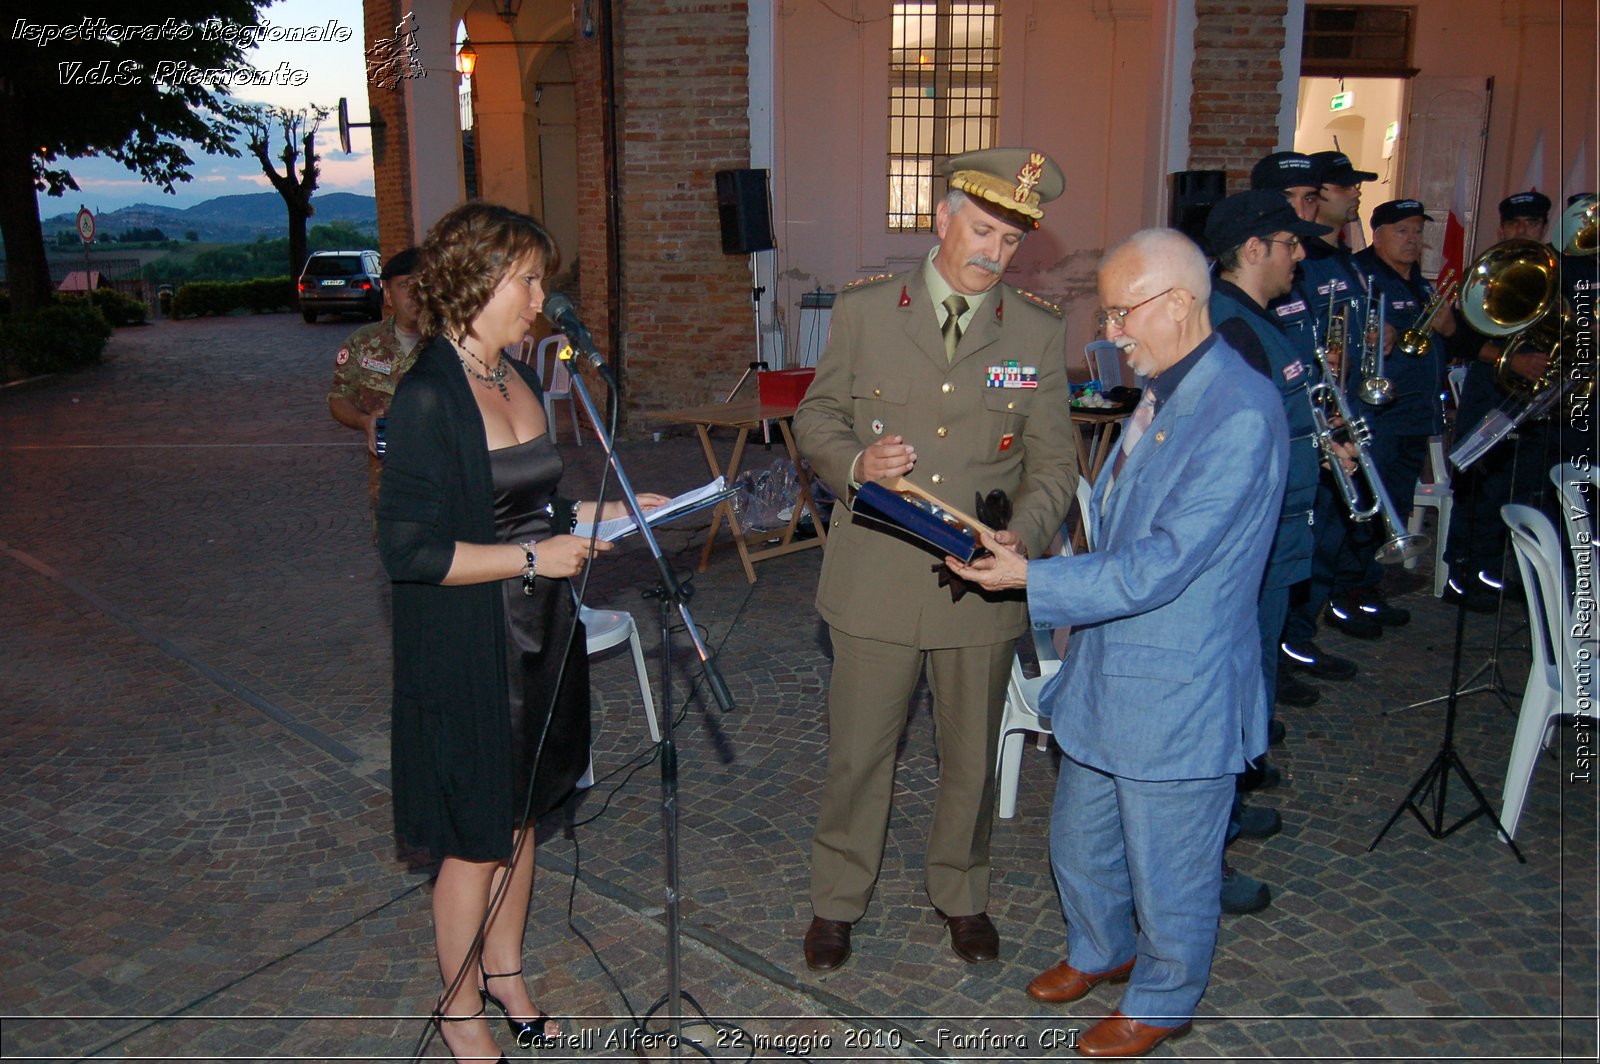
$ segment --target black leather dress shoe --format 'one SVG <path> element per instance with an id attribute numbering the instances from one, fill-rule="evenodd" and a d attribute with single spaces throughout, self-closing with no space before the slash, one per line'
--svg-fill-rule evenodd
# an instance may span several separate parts
<path id="1" fill-rule="evenodd" d="M 952 950 L 967 963 L 986 963 L 995 961 L 998 957 L 999 943 L 997 929 L 985 912 L 962 916 L 946 916 L 940 913 L 949 928 Z"/>
<path id="2" fill-rule="evenodd" d="M 804 937 L 804 953 L 808 967 L 815 971 L 826 971 L 839 968 L 849 958 L 851 951 L 851 923 L 815 917 Z"/>
<path id="3" fill-rule="evenodd" d="M 1243 792 L 1270 789 L 1279 785 L 1282 779 L 1280 770 L 1268 762 L 1264 756 L 1251 763 L 1246 772 L 1236 775 L 1236 791 Z"/>
<path id="4" fill-rule="evenodd" d="M 1380 638 L 1383 633 L 1382 624 L 1364 612 L 1356 603 L 1337 598 L 1329 601 L 1325 616 L 1325 623 L 1331 628 L 1353 638 L 1370 640 Z"/>
<path id="5" fill-rule="evenodd" d="M 1316 704 L 1320 699 L 1320 692 L 1316 688 L 1297 679 L 1286 670 L 1280 669 L 1275 697 L 1275 704 L 1301 708 L 1305 708 Z M 1273 724 L 1279 723 L 1274 719 Z"/>
<path id="6" fill-rule="evenodd" d="M 1281 649 L 1280 669 L 1300 672 L 1317 679 L 1337 681 L 1345 681 L 1354 678 L 1359 671 L 1355 663 L 1349 660 L 1325 653 L 1313 642 L 1309 640 L 1297 643 L 1282 642 Z"/>

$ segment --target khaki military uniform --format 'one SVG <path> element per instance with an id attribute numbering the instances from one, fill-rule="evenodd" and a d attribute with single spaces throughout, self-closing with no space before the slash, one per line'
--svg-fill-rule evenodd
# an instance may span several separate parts
<path id="1" fill-rule="evenodd" d="M 328 399 L 345 398 L 365 413 L 381 415 L 387 412 L 400 379 L 413 363 L 421 344 L 416 345 L 406 353 L 395 329 L 395 319 L 391 316 L 383 321 L 365 326 L 351 334 L 336 354 L 334 376 Z M 368 452 L 369 502 L 375 511 L 382 466 L 381 460 Z"/>
<path id="2" fill-rule="evenodd" d="M 835 508 L 817 594 L 817 607 L 833 631 L 828 775 L 813 843 L 812 900 L 817 917 L 851 922 L 862 916 L 879 872 L 893 784 L 894 754 L 910 698 L 926 663 L 932 693 L 942 778 L 927 849 L 927 886 L 933 904 L 948 915 L 969 915 L 987 908 L 997 729 L 1015 640 L 1027 627 L 1026 606 L 1019 593 L 995 597 L 972 591 L 957 603 L 937 581 L 932 553 L 859 525 L 843 504 Z M 846 498 L 855 456 L 880 437 L 900 434 L 918 455 L 910 480 L 965 511 L 976 495 L 1003 488 L 1015 503 L 1011 526 L 1034 557 L 1042 555 L 1068 511 L 1077 480 L 1076 441 L 1065 369 L 1065 324 L 1058 309 L 1003 283 L 989 292 L 948 360 L 923 271 L 934 268 L 927 262 L 909 273 L 858 284 L 839 295 L 816 378 L 793 419 L 798 446 L 822 480 Z"/>

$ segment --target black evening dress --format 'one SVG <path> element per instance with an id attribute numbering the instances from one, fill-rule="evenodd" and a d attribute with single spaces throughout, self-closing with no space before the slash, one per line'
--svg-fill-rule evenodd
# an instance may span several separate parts
<path id="1" fill-rule="evenodd" d="M 536 578 L 533 595 L 526 594 L 521 577 L 503 581 L 508 644 L 507 657 L 509 688 L 513 806 L 518 824 L 524 824 L 555 808 L 568 796 L 589 765 L 590 750 L 590 693 L 586 642 L 568 580 Z M 508 542 L 546 539 L 551 533 L 551 503 L 564 468 L 560 454 L 547 433 L 527 442 L 490 452 L 497 540 Z M 535 771 L 535 756 L 559 677 L 561 685 Z M 578 627 L 562 676 L 561 653 L 574 626 Z M 530 780 L 534 791 L 529 805 Z"/>

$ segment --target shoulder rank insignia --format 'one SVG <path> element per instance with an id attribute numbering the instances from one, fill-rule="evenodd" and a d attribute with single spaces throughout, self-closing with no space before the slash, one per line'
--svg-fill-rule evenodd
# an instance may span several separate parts
<path id="1" fill-rule="evenodd" d="M 843 290 L 846 291 L 851 291 L 877 284 L 890 279 L 895 275 L 891 273 L 884 273 L 855 280 L 847 284 Z"/>
<path id="2" fill-rule="evenodd" d="M 1062 312 L 1060 306 L 1044 299 L 1036 294 L 1020 289 L 1016 289 L 1017 294 L 1027 301 L 1055 317 L 1062 317 Z"/>

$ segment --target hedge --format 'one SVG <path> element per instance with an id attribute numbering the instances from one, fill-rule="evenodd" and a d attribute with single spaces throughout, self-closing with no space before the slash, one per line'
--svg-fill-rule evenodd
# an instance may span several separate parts
<path id="1" fill-rule="evenodd" d="M 73 370 L 98 362 L 112 333 L 112 328 L 100 311 L 78 300 L 23 313 L 13 313 L 0 319 L 0 367 L 27 375 Z"/>
<path id="2" fill-rule="evenodd" d="M 144 324 L 147 316 L 147 307 L 143 302 L 113 289 L 104 288 L 95 290 L 90 295 L 91 303 L 113 327 Z M 63 305 L 81 305 L 81 295 L 71 294 L 57 297 Z"/>
<path id="3" fill-rule="evenodd" d="M 297 305 L 297 290 L 291 278 L 285 277 L 235 282 L 192 282 L 182 285 L 174 296 L 171 310 L 173 318 L 226 315 L 238 310 L 260 313 L 294 309 Z"/>

